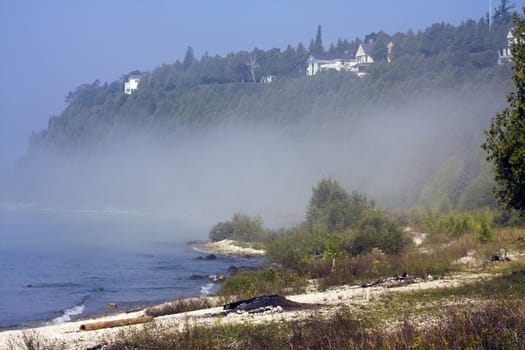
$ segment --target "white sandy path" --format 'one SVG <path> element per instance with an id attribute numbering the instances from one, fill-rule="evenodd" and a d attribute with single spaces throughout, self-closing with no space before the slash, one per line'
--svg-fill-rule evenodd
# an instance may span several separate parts
<path id="1" fill-rule="evenodd" d="M 379 296 L 386 293 L 402 292 L 452 287 L 485 279 L 493 278 L 494 274 L 458 274 L 447 278 L 410 284 L 391 288 L 376 286 L 368 288 L 362 288 L 358 286 L 343 286 L 326 290 L 322 292 L 314 292 L 297 295 L 287 296 L 290 300 L 303 303 L 322 304 L 321 308 L 313 310 L 307 310 L 272 312 L 260 314 L 233 314 L 220 318 L 207 316 L 211 314 L 216 314 L 222 311 L 222 307 L 218 307 L 179 314 L 156 317 L 153 322 L 159 325 L 169 325 L 182 330 L 186 325 L 205 324 L 214 324 L 220 322 L 255 322 L 253 323 L 299 319 L 304 319 L 313 314 L 327 314 L 332 312 L 340 305 L 344 304 L 352 308 L 365 305 Z M 114 339 L 118 332 L 135 327 L 140 328 L 144 325 L 129 326 L 90 331 L 80 331 L 80 325 L 85 323 L 130 318 L 144 315 L 144 311 L 121 314 L 90 320 L 78 321 L 26 330 L 16 330 L 0 332 L 0 349 L 11 349 L 10 344 L 14 345 L 13 349 L 23 349 L 21 341 L 24 333 L 36 335 L 42 339 L 59 345 L 64 344 L 64 349 L 86 349 Z"/>

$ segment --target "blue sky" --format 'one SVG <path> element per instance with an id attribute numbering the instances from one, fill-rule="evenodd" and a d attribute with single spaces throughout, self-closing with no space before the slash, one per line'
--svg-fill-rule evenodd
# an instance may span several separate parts
<path id="1" fill-rule="evenodd" d="M 467 19 L 479 19 L 488 13 L 490 0 L 332 0 L 323 1 L 299 0 L 204 0 L 199 1 L 173 0 L 92 0 L 88 1 L 60 0 L 0 0 L 0 71 L 2 79 L 0 86 L 0 168 L 9 166 L 26 151 L 28 137 L 33 130 L 40 130 L 46 127 L 49 116 L 58 114 L 65 106 L 64 99 L 68 92 L 83 83 L 90 83 L 97 79 L 110 82 L 135 69 L 148 71 L 163 63 L 170 63 L 183 58 L 186 48 L 192 45 L 198 58 L 206 51 L 211 55 L 223 55 L 231 51 L 273 48 L 285 48 L 287 44 L 308 43 L 315 34 L 318 24 L 322 25 L 325 48 L 339 38 L 362 38 L 369 33 L 382 30 L 388 33 L 423 30 L 433 23 L 442 21 L 456 25 Z M 525 0 L 516 0 L 517 9 L 525 5 Z M 499 4 L 499 0 L 492 0 L 493 9 Z"/>

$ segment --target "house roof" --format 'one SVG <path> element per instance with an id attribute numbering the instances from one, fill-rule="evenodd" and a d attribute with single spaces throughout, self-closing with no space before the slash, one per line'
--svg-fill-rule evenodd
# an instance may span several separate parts
<path id="1" fill-rule="evenodd" d="M 365 53 L 365 54 L 370 55 L 374 46 L 374 44 L 372 43 L 361 43 L 361 45 Z"/>
<path id="2" fill-rule="evenodd" d="M 355 59 L 355 57 L 354 55 L 344 54 L 345 55 L 335 56 L 326 56 L 326 55 L 315 57 L 312 55 L 309 56 L 308 61 L 313 60 L 311 59 L 318 61 L 324 61 L 343 60 L 348 60 Z"/>

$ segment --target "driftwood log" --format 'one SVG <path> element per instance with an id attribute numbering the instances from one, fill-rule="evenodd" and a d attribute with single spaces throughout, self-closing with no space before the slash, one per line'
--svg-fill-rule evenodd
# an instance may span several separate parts
<path id="1" fill-rule="evenodd" d="M 130 318 L 119 320 L 108 321 L 96 322 L 87 324 L 83 324 L 80 326 L 80 330 L 86 331 L 117 327 L 125 326 L 129 325 L 140 324 L 149 322 L 153 320 L 153 316 L 143 316 L 141 317 Z"/>

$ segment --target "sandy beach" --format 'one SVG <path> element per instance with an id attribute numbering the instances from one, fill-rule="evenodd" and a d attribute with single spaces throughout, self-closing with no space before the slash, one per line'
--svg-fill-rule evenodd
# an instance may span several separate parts
<path id="1" fill-rule="evenodd" d="M 314 313 L 318 315 L 329 315 L 342 305 L 355 309 L 366 305 L 386 293 L 410 292 L 410 291 L 452 287 L 495 276 L 488 274 L 465 274 L 454 275 L 441 279 L 418 281 L 414 283 L 387 288 L 381 285 L 366 288 L 356 285 L 346 285 L 320 292 L 312 288 L 308 293 L 286 296 L 290 300 L 295 302 L 319 305 L 316 309 L 286 311 L 279 308 L 275 308 L 265 312 L 252 314 L 244 313 L 232 313 L 222 317 L 217 317 L 223 310 L 222 306 L 164 316 L 156 317 L 150 322 L 157 325 L 175 327 L 179 329 L 196 324 L 213 324 L 219 322 L 257 322 L 282 321 L 307 318 Z M 58 325 L 52 325 L 29 329 L 19 330 L 12 330 L 0 332 L 0 349 L 24 349 L 24 337 L 29 336 L 40 341 L 41 345 L 52 344 L 57 348 L 70 349 L 90 349 L 113 341 L 121 331 L 145 326 L 143 324 L 86 331 L 81 330 L 81 326 L 95 322 L 102 322 L 135 318 L 147 315 L 145 310 L 118 314 L 86 320 L 73 321 Z"/>

